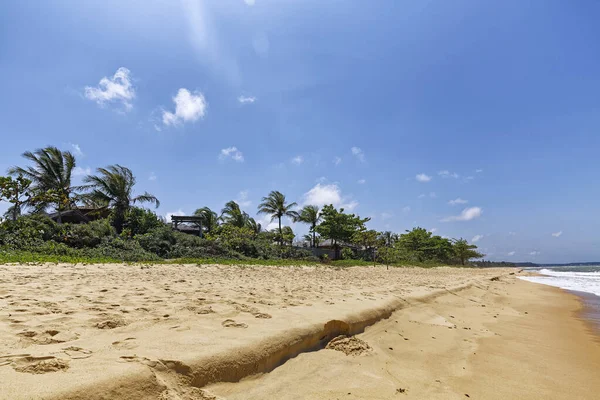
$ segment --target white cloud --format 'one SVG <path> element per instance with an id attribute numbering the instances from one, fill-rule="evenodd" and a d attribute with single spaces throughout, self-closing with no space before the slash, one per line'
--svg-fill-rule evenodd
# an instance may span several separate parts
<path id="1" fill-rule="evenodd" d="M 291 159 L 291 163 L 296 164 L 294 165 L 299 165 L 303 163 L 304 162 L 304 158 L 300 155 L 297 156 Z"/>
<path id="2" fill-rule="evenodd" d="M 366 179 L 360 179 L 356 182 L 359 184 L 361 184 L 361 185 L 366 183 Z"/>
<path id="3" fill-rule="evenodd" d="M 427 175 L 423 173 L 419 174 L 417 174 L 415 178 L 418 182 L 427 182 L 431 181 L 432 177 Z"/>
<path id="4" fill-rule="evenodd" d="M 333 161 L 333 162 L 336 166 L 340 164 L 342 162 L 342 158 L 338 156 L 336 156 Z"/>
<path id="5" fill-rule="evenodd" d="M 482 173 L 483 171 L 483 169 L 476 169 L 475 172 L 478 173 Z"/>
<path id="6" fill-rule="evenodd" d="M 512 256 L 515 255 L 516 252 L 515 251 L 511 251 L 507 253 L 508 256 Z"/>
<path id="7" fill-rule="evenodd" d="M 166 221 L 167 223 L 171 223 L 171 217 L 174 216 L 184 216 L 185 214 L 180 208 L 179 210 L 172 212 L 168 212 L 165 216 Z"/>
<path id="8" fill-rule="evenodd" d="M 451 172 L 447 170 L 442 170 L 444 171 L 439 171 L 438 174 L 440 176 L 443 178 L 451 178 L 458 179 L 460 176 L 455 172 Z"/>
<path id="9" fill-rule="evenodd" d="M 244 96 L 242 95 L 238 97 L 238 99 L 239 103 L 244 104 L 250 103 L 250 104 L 255 102 L 256 101 L 256 97 L 250 96 Z"/>
<path id="10" fill-rule="evenodd" d="M 84 156 L 84 154 L 78 144 L 70 143 L 70 145 L 72 149 L 72 151 L 75 156 L 82 157 Z"/>
<path id="11" fill-rule="evenodd" d="M 157 179 L 157 177 L 154 172 L 151 172 L 149 177 L 148 180 L 152 181 L 156 181 Z"/>
<path id="12" fill-rule="evenodd" d="M 432 234 L 433 233 L 437 232 L 438 229 L 436 228 L 432 228 L 429 230 Z"/>
<path id="13" fill-rule="evenodd" d="M 362 149 L 358 147 L 352 147 L 351 150 L 352 154 L 361 162 L 365 162 L 365 157 L 364 153 Z"/>
<path id="14" fill-rule="evenodd" d="M 480 240 L 485 236 L 483 235 L 476 235 L 472 238 L 471 242 L 474 243 L 478 242 Z"/>
<path id="15" fill-rule="evenodd" d="M 382 220 L 385 220 L 389 219 L 393 217 L 393 214 L 385 212 L 382 212 L 380 216 Z"/>
<path id="16" fill-rule="evenodd" d="M 402 211 L 406 213 L 410 212 L 411 211 L 411 207 L 410 206 L 406 206 L 402 208 Z"/>
<path id="17" fill-rule="evenodd" d="M 430 192 L 429 195 L 430 198 L 436 198 L 437 196 L 435 192 Z"/>
<path id="18" fill-rule="evenodd" d="M 240 207 L 249 207 L 252 203 L 248 198 L 248 190 L 244 190 L 239 192 L 238 197 L 236 200 Z"/>
<path id="19" fill-rule="evenodd" d="M 249 6 L 253 6 L 255 4 L 255 0 L 244 0 L 244 3 Z"/>
<path id="20" fill-rule="evenodd" d="M 198 92 L 191 93 L 188 89 L 180 88 L 173 100 L 175 104 L 175 113 L 163 110 L 162 119 L 164 125 L 178 125 L 183 122 L 194 122 L 204 117 L 206 113 L 207 103 L 202 93 Z"/>
<path id="21" fill-rule="evenodd" d="M 425 194 L 421 194 L 417 197 L 420 199 L 426 197 L 426 195 Z"/>
<path id="22" fill-rule="evenodd" d="M 559 232 L 552 233 L 552 236 L 557 238 L 561 236 L 563 232 L 561 231 L 557 231 Z"/>
<path id="23" fill-rule="evenodd" d="M 446 218 L 442 219 L 442 222 L 461 221 L 469 221 L 480 217 L 483 211 L 480 207 L 469 207 L 471 208 L 466 208 L 458 215 L 454 216 L 450 216 Z"/>
<path id="24" fill-rule="evenodd" d="M 219 157 L 222 160 L 229 158 L 230 158 L 237 162 L 244 162 L 244 157 L 242 152 L 238 150 L 235 146 L 231 146 L 233 147 L 226 148 L 221 150 Z"/>
<path id="25" fill-rule="evenodd" d="M 536 256 L 540 254 L 540 252 L 538 251 L 533 251 L 529 253 L 529 255 L 534 256 Z"/>
<path id="26" fill-rule="evenodd" d="M 132 101 L 135 97 L 135 90 L 131 84 L 130 75 L 130 70 L 124 67 L 120 67 L 112 77 L 103 77 L 100 81 L 97 87 L 86 86 L 84 94 L 87 99 L 94 101 L 101 106 L 111 103 L 121 103 L 125 111 L 129 111 L 133 106 Z"/>
<path id="27" fill-rule="evenodd" d="M 463 204 L 467 204 L 468 202 L 468 200 L 461 199 L 460 196 L 459 198 L 452 200 L 449 201 L 448 204 L 453 206 L 456 205 Z"/>
<path id="28" fill-rule="evenodd" d="M 464 181 L 467 182 L 472 180 L 475 178 L 472 176 L 468 176 L 464 178 Z"/>
<path id="29" fill-rule="evenodd" d="M 513 231 L 507 233 L 509 234 L 507 235 L 511 236 L 515 236 L 516 234 L 516 232 L 511 232 Z"/>
<path id="30" fill-rule="evenodd" d="M 86 176 L 91 174 L 91 168 L 88 167 L 84 168 L 77 166 L 73 169 L 72 174 L 74 176 Z"/>
<path id="31" fill-rule="evenodd" d="M 347 212 L 358 206 L 358 202 L 347 198 L 343 196 L 340 187 L 336 184 L 327 184 L 317 183 L 316 185 L 303 195 L 302 205 L 316 205 L 322 207 L 322 206 L 331 204 L 337 207 L 344 208 Z"/>

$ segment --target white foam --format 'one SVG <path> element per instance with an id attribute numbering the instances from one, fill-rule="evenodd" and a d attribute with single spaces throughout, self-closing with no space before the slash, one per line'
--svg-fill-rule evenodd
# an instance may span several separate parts
<path id="1" fill-rule="evenodd" d="M 544 284 L 570 290 L 591 293 L 600 296 L 600 272 L 580 272 L 570 271 L 566 272 L 560 271 L 555 271 L 547 269 L 543 269 L 538 272 L 546 276 L 520 277 L 521 279 L 532 282 Z"/>

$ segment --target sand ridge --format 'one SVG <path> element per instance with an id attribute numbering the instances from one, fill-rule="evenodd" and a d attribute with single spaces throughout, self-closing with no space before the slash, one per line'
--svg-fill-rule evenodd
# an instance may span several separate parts
<path id="1" fill-rule="evenodd" d="M 2 387 L 0 398 L 94 398 L 88 389 L 96 387 L 97 398 L 150 398 L 183 396 L 187 390 L 220 380 L 235 381 L 257 371 L 267 371 L 308 348 L 324 347 L 328 341 L 341 334 L 354 334 L 416 297 L 442 293 L 449 289 L 481 284 L 502 271 L 447 268 L 426 269 L 414 268 L 337 268 L 314 266 L 284 267 L 197 265 L 14 265 L 0 267 L 0 380 Z M 16 370 L 21 364 L 34 365 L 23 371 Z M 53 370 L 45 365 L 63 366 Z M 36 369 L 46 373 L 28 373 Z"/>

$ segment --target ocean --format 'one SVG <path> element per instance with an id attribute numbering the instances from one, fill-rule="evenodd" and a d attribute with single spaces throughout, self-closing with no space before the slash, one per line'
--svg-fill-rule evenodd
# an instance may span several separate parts
<path id="1" fill-rule="evenodd" d="M 590 266 L 568 266 L 533 268 L 527 268 L 526 270 L 535 271 L 542 275 L 534 277 L 520 277 L 528 281 L 550 285 L 573 291 L 589 293 L 600 297 L 600 265 Z"/>
<path id="2" fill-rule="evenodd" d="M 583 299 L 585 307 L 582 313 L 584 318 L 589 320 L 600 330 L 600 265 L 584 266 L 564 266 L 532 268 L 526 268 L 526 270 L 538 272 L 542 276 L 528 277 L 520 277 L 521 279 L 533 282 L 554 286 L 571 291 L 578 295 Z"/>

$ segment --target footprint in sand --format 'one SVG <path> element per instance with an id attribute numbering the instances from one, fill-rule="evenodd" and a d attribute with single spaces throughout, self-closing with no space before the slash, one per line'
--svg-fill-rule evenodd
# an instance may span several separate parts
<path id="1" fill-rule="evenodd" d="M 91 357 L 92 353 L 92 351 L 91 350 L 87 350 L 79 347 L 73 346 L 68 347 L 63 349 L 64 353 L 68 355 L 71 359 L 83 359 Z"/>
<path id="2" fill-rule="evenodd" d="M 25 356 L 12 361 L 12 365 L 14 370 L 21 373 L 40 374 L 67 370 L 69 367 L 69 361 L 51 356 L 36 357 L 30 356 Z"/>
<path id="3" fill-rule="evenodd" d="M 138 347 L 138 345 L 135 341 L 136 338 L 133 337 L 129 337 L 121 341 L 118 341 L 112 342 L 112 345 L 118 348 L 129 349 L 133 349 Z"/>
<path id="4" fill-rule="evenodd" d="M 248 326 L 247 324 L 243 323 L 238 323 L 231 319 L 227 319 L 222 322 L 222 326 L 225 327 L 243 328 L 247 328 Z"/>

